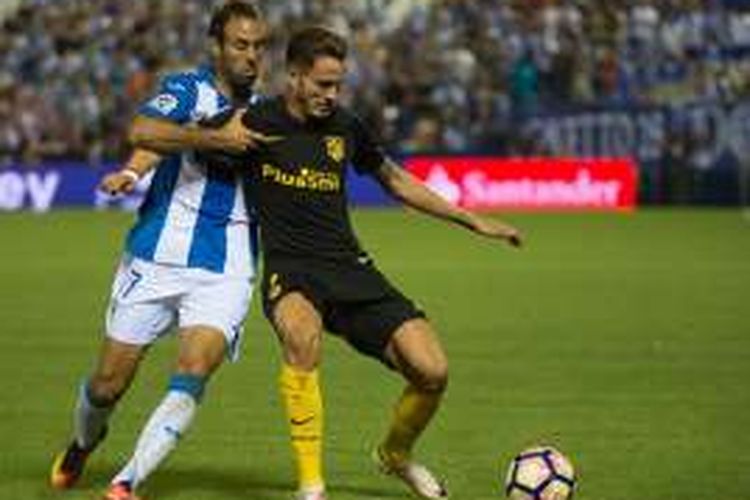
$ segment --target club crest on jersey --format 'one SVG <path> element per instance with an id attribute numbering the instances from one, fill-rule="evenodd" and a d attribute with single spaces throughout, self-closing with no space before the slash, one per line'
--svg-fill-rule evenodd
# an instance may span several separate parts
<path id="1" fill-rule="evenodd" d="M 344 137 L 340 136 L 326 136 L 324 140 L 326 151 L 328 157 L 335 162 L 340 162 L 344 159 L 345 155 L 345 142 Z"/>

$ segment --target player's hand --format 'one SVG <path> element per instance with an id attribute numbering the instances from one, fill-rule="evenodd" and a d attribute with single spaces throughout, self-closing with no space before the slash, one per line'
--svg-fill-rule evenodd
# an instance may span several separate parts
<path id="1" fill-rule="evenodd" d="M 252 149 L 256 149 L 264 145 L 272 143 L 282 139 L 280 136 L 270 136 L 256 131 L 246 126 L 243 122 L 244 109 L 238 109 L 234 111 L 229 120 L 216 130 L 215 136 L 216 140 L 215 149 L 227 152 L 233 154 L 240 154 Z"/>
<path id="2" fill-rule="evenodd" d="M 98 187 L 102 191 L 110 195 L 119 195 L 131 193 L 135 188 L 138 182 L 138 176 L 133 170 L 123 169 L 122 170 L 108 174 L 103 178 Z"/>
<path id="3" fill-rule="evenodd" d="M 523 237 L 520 231 L 514 227 L 498 220 L 480 216 L 476 214 L 472 214 L 470 221 L 470 226 L 473 231 L 479 234 L 487 237 L 505 240 L 509 244 L 514 247 L 521 247 L 523 243 Z"/>

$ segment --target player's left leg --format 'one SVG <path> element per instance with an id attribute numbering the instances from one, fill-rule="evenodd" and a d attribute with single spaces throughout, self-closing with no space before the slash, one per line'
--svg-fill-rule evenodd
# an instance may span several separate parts
<path id="1" fill-rule="evenodd" d="M 49 480 L 55 489 L 64 489 L 73 487 L 81 475 L 89 455 L 101 442 L 106 434 L 109 418 L 120 398 L 128 388 L 135 374 L 146 349 L 143 345 L 129 344 L 110 338 L 104 338 L 95 370 L 79 388 L 74 415 L 74 430 L 73 437 L 68 446 L 55 457 Z"/>
<path id="2" fill-rule="evenodd" d="M 287 414 L 293 451 L 297 460 L 298 490 L 295 498 L 301 500 L 322 500 L 326 498 L 322 467 L 323 405 L 318 373 L 318 365 L 320 361 L 322 336 L 322 319 L 319 312 L 310 300 L 300 292 L 291 292 L 279 298 L 272 310 L 272 323 L 281 343 L 284 361 L 279 379 L 279 389 Z"/>
<path id="3" fill-rule="evenodd" d="M 109 500 L 131 499 L 136 497 L 123 496 L 132 493 L 166 458 L 189 428 L 202 397 L 206 383 L 211 375 L 221 364 L 225 356 L 227 347 L 224 332 L 213 327 L 199 325 L 180 329 L 180 346 L 176 369 L 169 382 L 167 393 L 150 417 L 139 437 L 133 454 L 123 469 L 115 476 L 105 497 Z"/>
<path id="4" fill-rule="evenodd" d="M 425 498 L 447 498 L 447 492 L 441 483 L 423 466 L 412 461 L 412 451 L 417 440 L 426 428 L 437 410 L 447 385 L 448 377 L 448 362 L 441 345 L 430 324 L 425 319 L 418 318 L 407 321 L 400 326 L 388 342 L 385 353 L 386 359 L 407 379 L 407 385 L 395 406 L 392 420 L 387 435 L 376 451 L 376 458 L 384 471 L 397 475 L 413 489 L 416 493 Z"/>

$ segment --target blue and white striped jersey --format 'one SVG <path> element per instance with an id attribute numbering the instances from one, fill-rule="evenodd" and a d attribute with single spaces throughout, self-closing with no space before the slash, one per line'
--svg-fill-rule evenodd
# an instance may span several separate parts
<path id="1" fill-rule="evenodd" d="M 138 213 L 138 219 L 127 238 L 126 251 L 135 257 L 164 264 L 199 268 L 232 275 L 254 275 L 258 248 L 257 222 L 248 215 L 240 176 L 234 172 L 216 169 L 209 169 L 197 162 L 193 151 L 165 156 L 155 172 L 150 186 Z M 211 117 L 230 107 L 230 101 L 216 89 L 213 70 L 206 65 L 192 71 L 169 74 L 163 80 L 158 94 L 143 104 L 139 111 L 141 115 L 168 120 L 182 124 L 200 121 Z"/>

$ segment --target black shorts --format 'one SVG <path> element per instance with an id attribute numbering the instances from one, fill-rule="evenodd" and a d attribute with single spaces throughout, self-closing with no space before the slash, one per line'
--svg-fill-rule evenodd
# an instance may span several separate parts
<path id="1" fill-rule="evenodd" d="M 278 301 L 289 292 L 299 292 L 309 300 L 320 314 L 326 330 L 345 339 L 358 351 L 390 365 L 384 356 L 386 347 L 392 336 L 402 324 L 411 319 L 424 318 L 425 314 L 387 280 L 370 261 L 345 263 L 299 259 L 270 259 L 265 262 L 262 286 L 263 308 L 266 316 L 273 324 L 273 312 Z"/>

